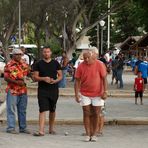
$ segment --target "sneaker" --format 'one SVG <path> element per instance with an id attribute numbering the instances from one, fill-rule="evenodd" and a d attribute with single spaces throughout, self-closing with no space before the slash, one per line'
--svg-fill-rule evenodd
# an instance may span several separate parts
<path id="1" fill-rule="evenodd" d="M 98 139 L 97 136 L 92 136 L 91 139 L 92 142 L 97 142 Z"/>
<path id="2" fill-rule="evenodd" d="M 90 136 L 85 136 L 85 140 L 83 141 L 88 142 L 90 141 Z"/>
<path id="3" fill-rule="evenodd" d="M 21 131 L 20 132 L 20 133 L 29 134 L 30 134 L 32 133 L 28 130 L 26 129 Z"/>
<path id="4" fill-rule="evenodd" d="M 15 130 L 7 130 L 6 132 L 10 134 L 20 134 Z"/>

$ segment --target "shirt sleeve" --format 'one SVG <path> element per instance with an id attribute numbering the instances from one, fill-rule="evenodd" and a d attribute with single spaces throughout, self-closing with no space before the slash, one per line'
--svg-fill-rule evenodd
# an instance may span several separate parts
<path id="1" fill-rule="evenodd" d="M 33 71 L 39 71 L 39 62 L 37 62 L 33 67 Z"/>
<path id="2" fill-rule="evenodd" d="M 103 78 L 107 76 L 107 70 L 104 64 L 105 63 L 100 63 L 99 70 L 100 68 L 100 76 Z"/>

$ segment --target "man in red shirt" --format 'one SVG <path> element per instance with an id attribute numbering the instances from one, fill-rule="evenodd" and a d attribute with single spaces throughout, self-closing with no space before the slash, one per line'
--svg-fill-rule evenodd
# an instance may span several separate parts
<path id="1" fill-rule="evenodd" d="M 138 76 L 139 77 L 135 78 L 134 88 L 135 92 L 135 104 L 137 104 L 137 100 L 138 96 L 140 96 L 141 104 L 142 106 L 143 104 L 143 97 L 144 85 L 144 81 L 142 77 L 142 74 L 139 70 L 138 75 Z"/>
<path id="2" fill-rule="evenodd" d="M 98 127 L 98 120 L 101 108 L 104 104 L 104 101 L 107 97 L 107 82 L 106 78 L 107 74 L 104 64 L 96 59 L 96 54 L 89 50 L 85 52 L 84 52 L 83 56 L 84 58 L 84 62 L 82 62 L 79 66 L 76 71 L 75 78 L 76 78 L 75 85 L 75 94 L 76 102 L 80 103 L 83 109 L 83 120 L 86 132 L 85 142 L 86 141 L 93 141 L 93 142 L 97 141 L 97 136 L 96 138 Z M 93 130 L 92 132 L 91 128 L 93 124 Z M 92 122 L 92 117 L 93 119 L 94 122 Z"/>

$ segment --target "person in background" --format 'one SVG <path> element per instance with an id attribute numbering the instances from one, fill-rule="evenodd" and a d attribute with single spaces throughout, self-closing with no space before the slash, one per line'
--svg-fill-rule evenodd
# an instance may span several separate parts
<path id="1" fill-rule="evenodd" d="M 23 52 L 19 49 L 14 49 L 12 52 L 12 60 L 9 61 L 5 67 L 4 72 L 4 78 L 7 83 L 7 87 L 6 91 L 7 95 L 6 99 L 7 113 L 7 133 L 16 134 L 17 134 L 16 129 L 16 114 L 15 116 L 16 109 L 17 107 L 18 122 L 19 128 L 19 132 L 22 133 L 30 134 L 30 133 L 27 129 L 26 118 L 27 100 L 28 100 L 26 82 L 25 84 L 25 79 L 28 74 L 30 74 L 30 69 L 28 65 L 22 60 Z"/>
<path id="2" fill-rule="evenodd" d="M 84 51 L 82 51 L 75 63 L 74 68 L 77 69 L 80 64 L 84 61 L 83 55 Z"/>
<path id="3" fill-rule="evenodd" d="M 62 75 L 63 75 L 62 79 L 59 83 L 59 88 L 65 88 L 66 86 L 66 80 L 67 82 L 66 77 L 68 67 L 69 59 L 68 59 L 66 51 L 65 50 L 62 54 L 62 57 L 60 65 L 61 64 L 62 71 Z"/>
<path id="4" fill-rule="evenodd" d="M 109 63 L 111 59 L 110 55 L 110 51 L 107 51 L 104 56 L 105 60 L 106 58 L 107 63 Z"/>
<path id="5" fill-rule="evenodd" d="M 105 64 L 107 72 L 110 73 L 110 63 L 108 62 L 107 61 L 103 53 L 99 59 L 99 60 Z"/>
<path id="6" fill-rule="evenodd" d="M 144 81 L 142 77 L 142 73 L 139 71 L 137 75 L 138 75 L 136 79 L 135 77 L 134 87 L 135 95 L 135 104 L 137 105 L 138 104 L 137 101 L 138 95 L 140 97 L 141 105 L 143 105 L 143 99 L 144 85 Z"/>
<path id="7" fill-rule="evenodd" d="M 142 75 L 142 77 L 144 80 L 144 89 L 146 89 L 147 82 L 148 72 L 148 63 L 146 58 L 142 59 L 144 60 L 139 64 L 138 70 L 141 71 Z"/>
<path id="8" fill-rule="evenodd" d="M 26 64 L 30 65 L 30 59 L 28 55 L 26 54 L 26 50 L 22 45 L 21 49 L 23 53 L 22 59 L 26 62 Z"/>
<path id="9" fill-rule="evenodd" d="M 120 89 L 123 89 L 124 86 L 123 81 L 122 74 L 123 76 L 123 72 L 124 66 L 123 68 L 124 64 L 124 62 L 121 52 L 118 56 L 118 60 L 117 69 L 117 79 L 120 83 L 121 84 L 117 87 Z"/>
<path id="10" fill-rule="evenodd" d="M 102 54 L 99 59 L 101 61 L 105 64 L 105 65 L 107 69 L 107 63 L 108 65 L 106 58 L 105 59 L 104 54 Z"/>
<path id="11" fill-rule="evenodd" d="M 112 76 L 112 80 L 111 84 L 112 86 L 114 82 L 114 78 L 116 82 L 114 83 L 117 84 L 118 83 L 117 78 L 117 70 L 118 60 L 118 56 L 116 56 L 114 60 L 111 62 Z"/>
<path id="12" fill-rule="evenodd" d="M 105 120 L 106 110 L 105 103 L 104 101 L 104 105 L 101 107 L 101 111 L 99 117 L 98 131 L 97 137 L 98 136 L 103 136 L 103 131 Z"/>
<path id="13" fill-rule="evenodd" d="M 71 62 L 72 72 L 72 80 L 70 81 L 74 82 L 75 69 L 74 66 L 77 60 L 77 56 L 76 53 L 73 53 L 72 56 L 72 60 L 69 62 Z"/>

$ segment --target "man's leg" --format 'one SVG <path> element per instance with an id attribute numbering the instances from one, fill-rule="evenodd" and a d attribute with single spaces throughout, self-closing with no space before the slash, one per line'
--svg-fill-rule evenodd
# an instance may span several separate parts
<path id="1" fill-rule="evenodd" d="M 83 106 L 83 121 L 86 133 L 87 136 L 91 136 L 91 106 L 89 105 L 87 106 Z"/>
<path id="2" fill-rule="evenodd" d="M 27 126 L 26 121 L 26 110 L 27 108 L 28 96 L 25 94 L 22 95 L 17 97 L 17 104 L 18 118 L 19 128 L 20 132 L 22 132 L 26 131 Z"/>
<path id="3" fill-rule="evenodd" d="M 51 134 L 55 134 L 54 128 L 55 122 L 55 120 L 56 112 L 50 112 L 49 115 L 49 133 Z"/>
<path id="4" fill-rule="evenodd" d="M 104 116 L 100 115 L 102 116 L 99 116 L 99 129 L 98 127 L 99 131 L 98 129 L 98 134 L 103 134 L 104 122 L 105 118 L 104 120 Z"/>
<path id="5" fill-rule="evenodd" d="M 39 115 L 39 133 L 44 135 L 45 132 L 44 131 L 45 124 L 46 118 L 46 112 L 40 112 Z"/>
<path id="6" fill-rule="evenodd" d="M 12 95 L 10 91 L 8 91 L 6 99 L 7 113 L 7 132 L 10 132 L 15 130 L 16 118 L 15 114 L 16 106 L 17 102 L 16 104 L 17 100 L 17 97 Z"/>
<path id="7" fill-rule="evenodd" d="M 93 127 L 94 130 L 91 136 L 96 136 L 98 131 L 98 126 L 99 122 L 98 124 L 99 120 L 99 117 L 101 109 L 101 107 L 97 106 L 93 106 L 93 116 L 92 114 L 93 118 L 93 123 L 94 129 Z"/>

